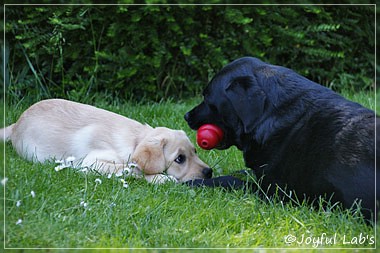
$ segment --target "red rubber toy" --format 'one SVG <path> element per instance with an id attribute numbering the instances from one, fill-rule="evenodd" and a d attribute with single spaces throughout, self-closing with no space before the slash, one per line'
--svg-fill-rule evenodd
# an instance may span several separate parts
<path id="1" fill-rule="evenodd" d="M 206 125 L 202 125 L 198 130 L 196 136 L 198 145 L 202 148 L 208 150 L 215 148 L 220 142 L 223 138 L 223 133 L 222 129 L 215 125 L 209 124 L 204 124 Z"/>

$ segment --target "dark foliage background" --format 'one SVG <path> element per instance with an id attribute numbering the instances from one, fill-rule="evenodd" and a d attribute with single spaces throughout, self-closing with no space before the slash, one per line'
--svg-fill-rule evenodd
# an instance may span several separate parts
<path id="1" fill-rule="evenodd" d="M 375 74 L 375 5 L 369 5 L 239 5 L 182 5 L 112 5 L 62 5 L 58 6 L 36 5 L 6 5 L 5 10 L 5 52 L 2 56 L 6 64 L 4 80 L 10 98 L 19 99 L 28 94 L 39 98 L 58 97 L 77 99 L 103 92 L 116 97 L 155 100 L 171 97 L 177 99 L 199 95 L 211 77 L 224 65 L 237 58 L 248 55 L 260 58 L 273 64 L 286 66 L 313 80 L 336 90 L 346 89 L 353 90 L 373 89 Z"/>

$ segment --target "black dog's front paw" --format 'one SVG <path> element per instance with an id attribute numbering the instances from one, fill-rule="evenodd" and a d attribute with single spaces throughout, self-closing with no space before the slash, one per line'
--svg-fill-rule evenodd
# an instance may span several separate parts
<path id="1" fill-rule="evenodd" d="M 247 181 L 244 181 L 236 177 L 232 176 L 220 176 L 222 177 L 218 177 L 207 179 L 197 179 L 185 182 L 188 185 L 194 187 L 204 186 L 209 187 L 220 187 L 231 190 L 232 189 L 246 189 L 247 185 Z"/>

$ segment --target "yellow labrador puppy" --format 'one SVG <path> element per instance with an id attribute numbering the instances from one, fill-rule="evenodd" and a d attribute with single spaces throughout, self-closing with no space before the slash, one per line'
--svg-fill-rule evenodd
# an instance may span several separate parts
<path id="1" fill-rule="evenodd" d="M 194 147 L 184 132 L 180 130 L 174 130 L 163 127 L 154 128 L 117 114 L 91 106 L 61 99 L 48 99 L 36 103 L 24 112 L 16 123 L 2 129 L 4 141 L 10 140 L 19 154 L 28 160 L 42 162 L 52 159 L 63 159 L 70 156 L 76 159 L 72 162 L 79 167 L 88 167 L 105 174 L 122 172 L 130 162 L 137 164 L 134 173 L 141 174 L 150 182 L 161 183 L 174 177 L 176 181 L 182 182 L 193 179 L 211 178 L 212 171 L 197 155 Z"/>

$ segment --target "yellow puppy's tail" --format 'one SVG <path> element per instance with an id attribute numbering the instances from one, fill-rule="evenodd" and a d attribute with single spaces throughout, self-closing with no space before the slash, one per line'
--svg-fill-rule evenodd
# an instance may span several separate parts
<path id="1" fill-rule="evenodd" d="M 1 129 L 0 132 L 0 138 L 2 141 L 6 141 L 10 140 L 10 137 L 13 131 L 14 124 L 13 124 L 9 126 Z"/>

